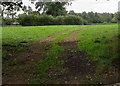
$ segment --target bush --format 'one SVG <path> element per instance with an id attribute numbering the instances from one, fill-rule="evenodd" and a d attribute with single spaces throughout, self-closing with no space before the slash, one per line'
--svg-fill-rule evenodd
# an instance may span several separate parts
<path id="1" fill-rule="evenodd" d="M 22 14 L 20 15 L 19 16 L 18 21 L 21 25 L 26 26 L 33 26 L 46 25 L 53 25 L 54 23 L 54 18 L 52 16 L 48 15 L 37 15 L 29 14 L 31 15 Z"/>
<path id="2" fill-rule="evenodd" d="M 88 25 L 89 24 L 87 20 L 83 19 L 83 23 L 84 25 Z"/>
<path id="3" fill-rule="evenodd" d="M 54 25 L 55 23 L 54 17 L 50 15 L 42 15 L 37 17 L 38 19 L 37 18 L 38 25 Z"/>
<path id="4" fill-rule="evenodd" d="M 2 23 L 4 25 L 12 25 L 13 24 L 13 20 L 10 18 L 3 18 Z"/>
<path id="5" fill-rule="evenodd" d="M 62 16 L 57 16 L 55 19 L 55 24 L 58 25 L 64 25 L 64 18 L 66 17 Z"/>
<path id="6" fill-rule="evenodd" d="M 82 25 L 83 23 L 83 19 L 81 17 L 73 15 L 69 15 L 64 18 L 64 23 L 67 25 Z"/>
<path id="7" fill-rule="evenodd" d="M 18 21 L 21 25 L 26 26 L 34 26 L 49 25 L 78 25 L 87 24 L 87 21 L 82 19 L 81 17 L 73 15 L 63 16 L 57 16 L 55 19 L 53 16 L 49 15 L 37 15 L 29 14 L 31 15 L 22 14 L 20 15 L 19 16 Z"/>
<path id="8" fill-rule="evenodd" d="M 117 23 L 117 21 L 114 17 L 111 22 L 113 23 Z"/>
<path id="9" fill-rule="evenodd" d="M 20 17 L 16 20 L 18 20 L 19 24 L 24 26 L 25 24 L 26 26 L 26 21 L 25 23 L 27 15 L 25 14 L 21 14 L 17 17 Z"/>
<path id="10" fill-rule="evenodd" d="M 20 14 L 22 15 L 19 15 L 18 21 L 21 25 L 26 26 L 36 26 L 37 24 L 37 20 L 36 22 L 37 18 L 36 16 L 32 14 L 28 15 L 24 14 Z"/>

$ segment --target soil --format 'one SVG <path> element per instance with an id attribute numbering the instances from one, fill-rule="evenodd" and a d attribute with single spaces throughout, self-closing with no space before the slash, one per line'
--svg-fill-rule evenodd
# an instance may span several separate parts
<path id="1" fill-rule="evenodd" d="M 51 70 L 52 72 L 51 76 L 50 73 L 49 76 L 54 77 L 58 77 L 53 79 L 52 78 L 49 82 L 48 80 L 48 83 L 57 84 L 85 84 L 86 82 L 85 83 L 86 77 L 86 75 L 93 74 L 95 73 L 96 65 L 96 63 L 90 61 L 89 58 L 85 52 L 82 52 L 77 49 L 76 42 L 80 41 L 76 39 L 78 38 L 75 38 L 78 33 L 83 30 L 85 29 L 81 29 L 81 30 L 74 31 L 72 34 L 67 37 L 60 43 L 58 43 L 58 45 L 63 46 L 65 49 L 66 50 L 62 52 L 62 57 L 60 59 L 64 60 L 65 64 L 61 67 L 57 68 L 55 68 L 55 70 Z M 66 72 L 61 74 L 61 73 L 56 74 L 56 71 L 59 72 L 60 69 L 66 69 L 68 70 L 67 74 Z M 55 74 L 57 75 L 52 76 L 54 74 Z"/>
<path id="2" fill-rule="evenodd" d="M 43 52 L 47 51 L 51 46 L 48 44 L 52 39 L 58 35 L 59 35 L 64 32 L 68 31 L 72 29 L 75 29 L 73 28 L 65 30 L 64 30 L 56 33 L 51 36 L 48 37 L 44 39 L 37 42 L 33 43 L 26 47 L 24 48 L 27 49 L 22 52 L 9 54 L 7 57 L 6 57 L 10 63 L 7 67 L 4 67 L 2 68 L 3 72 L 2 71 L 3 79 L 2 77 L 3 84 L 25 84 L 29 82 L 33 77 L 30 77 L 30 73 L 31 74 L 35 71 L 33 66 L 34 66 L 35 63 L 40 60 L 45 58 L 45 55 L 44 57 Z M 13 50 L 9 48 L 9 51 Z"/>
<path id="3" fill-rule="evenodd" d="M 62 61 L 63 59 L 65 63 L 61 66 L 59 66 L 56 68 L 51 69 L 48 73 L 49 77 L 48 81 L 46 82 L 49 84 L 86 84 L 91 84 L 91 82 L 95 82 L 96 83 L 100 86 L 101 83 L 107 83 L 107 84 L 112 82 L 119 81 L 113 76 L 107 76 L 105 77 L 106 74 L 108 74 L 107 72 L 103 73 L 100 75 L 96 73 L 96 68 L 98 64 L 96 62 L 92 62 L 90 61 L 90 57 L 85 53 L 87 52 L 79 51 L 77 48 L 76 44 L 79 40 L 76 38 L 75 38 L 77 34 L 81 31 L 86 29 L 87 28 L 83 29 L 72 32 L 69 36 L 65 38 L 62 42 L 58 43 L 58 45 L 64 47 L 65 49 L 62 53 L 61 51 L 62 56 L 60 58 Z M 60 32 L 59 32 L 45 39 L 32 44 L 30 44 L 24 52 L 22 52 L 9 56 L 10 59 L 11 57 L 12 64 L 7 68 L 3 68 L 3 84 L 26 84 L 31 80 L 35 77 L 33 76 L 30 77 L 30 74 L 34 73 L 35 70 L 33 66 L 36 62 L 40 60 L 45 58 L 45 55 L 42 53 L 51 48 L 51 47 L 48 43 L 55 37 L 60 34 L 69 30 L 65 30 Z M 101 82 L 99 75 L 100 76 L 104 76 L 104 80 L 106 82 Z M 59 72 L 64 69 L 66 69 L 65 72 Z M 112 71 L 113 67 L 112 69 L 108 69 L 107 67 L 108 71 Z M 99 77 L 97 78 L 94 77 Z M 103 77 L 102 78 L 103 80 Z M 113 80 L 114 79 L 116 80 Z"/>

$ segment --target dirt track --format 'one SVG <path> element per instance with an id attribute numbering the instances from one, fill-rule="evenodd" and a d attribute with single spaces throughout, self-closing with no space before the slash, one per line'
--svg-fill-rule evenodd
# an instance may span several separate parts
<path id="1" fill-rule="evenodd" d="M 58 73 L 56 71 L 60 70 L 59 69 L 63 68 L 67 68 L 69 72 L 61 74 L 59 74 L 55 76 L 52 77 L 58 77 L 53 80 L 49 81 L 49 83 L 58 84 L 85 84 L 86 75 L 91 74 L 91 73 L 94 74 L 95 70 L 94 72 L 96 65 L 95 67 L 95 63 L 91 63 L 89 60 L 89 57 L 85 54 L 87 53 L 82 52 L 77 49 L 76 42 L 80 41 L 78 39 L 77 41 L 76 35 L 81 31 L 85 29 L 80 29 L 82 30 L 78 30 L 73 32 L 60 43 L 57 43 L 61 46 L 65 48 L 65 49 L 62 53 L 61 59 L 64 60 L 65 64 L 62 67 L 58 68 L 57 68 L 58 70 L 55 69 L 55 70 L 52 70 L 53 73 L 56 74 Z"/>
<path id="2" fill-rule="evenodd" d="M 62 52 L 61 53 L 62 55 L 60 59 L 64 60 L 65 64 L 49 71 L 49 72 L 52 71 L 52 74 L 47 73 L 52 77 L 56 77 L 54 78 L 55 79 L 51 78 L 48 80 L 48 84 L 84 84 L 89 82 L 87 81 L 91 81 L 91 79 L 94 79 L 87 76 L 91 75 L 94 77 L 97 76 L 95 72 L 96 72 L 96 68 L 97 64 L 95 62 L 91 62 L 90 59 L 90 57 L 84 52 L 82 52 L 77 49 L 76 42 L 80 41 L 78 39 L 77 41 L 76 35 L 81 31 L 85 29 L 80 29 L 82 30 L 78 30 L 71 33 L 68 37 L 64 38 L 64 39 L 62 42 L 58 43 L 58 45 L 63 47 L 66 49 Z M 25 84 L 29 81 L 33 79 L 35 77 L 30 77 L 29 75 L 33 73 L 34 73 L 35 69 L 33 67 L 34 64 L 38 61 L 45 58 L 45 57 L 42 53 L 51 48 L 52 47 L 48 45 L 49 42 L 58 35 L 69 30 L 71 29 L 69 29 L 57 33 L 45 39 L 32 44 L 31 45 L 27 47 L 27 49 L 23 52 L 18 53 L 8 57 L 12 59 L 12 65 L 9 65 L 9 67 L 4 69 L 3 67 L 3 84 Z M 68 71 L 61 74 L 57 73 L 58 72 L 65 67 Z M 106 78 L 108 78 L 107 83 L 111 82 L 110 80 L 109 82 L 109 77 Z M 98 80 L 98 84 L 100 83 Z M 115 81 L 113 80 L 112 80 L 113 82 Z M 103 75 L 104 77 L 104 74 Z"/>
<path id="3" fill-rule="evenodd" d="M 43 51 L 44 52 L 50 48 L 50 46 L 46 43 L 48 43 L 54 38 L 58 35 L 59 35 L 64 32 L 68 31 L 72 29 L 75 29 L 73 28 L 65 30 L 64 30 L 56 33 L 51 36 L 47 37 L 47 38 L 37 42 L 31 44 L 26 48 L 25 46 L 26 50 L 25 51 L 15 54 L 13 54 L 9 56 L 6 57 L 10 59 L 8 60 L 11 60 L 12 64 L 10 65 L 8 66 L 10 67 L 4 68 L 3 69 L 3 84 L 25 84 L 30 80 L 29 76 L 30 77 L 29 75 L 33 73 L 34 71 L 33 65 L 38 61 L 44 58 L 45 56 L 43 55 Z"/>

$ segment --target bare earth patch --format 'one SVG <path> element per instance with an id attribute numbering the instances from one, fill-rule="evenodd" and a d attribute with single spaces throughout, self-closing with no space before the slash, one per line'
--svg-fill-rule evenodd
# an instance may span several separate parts
<path id="1" fill-rule="evenodd" d="M 77 49 L 76 42 L 80 41 L 78 39 L 77 41 L 76 35 L 81 31 L 85 29 L 80 29 L 82 30 L 78 30 L 73 32 L 61 42 L 57 44 L 65 48 L 65 50 L 61 53 L 62 55 L 60 59 L 64 60 L 65 63 L 63 65 L 53 69 L 47 73 L 51 77 L 53 77 L 48 80 L 49 85 L 50 84 L 79 84 L 77 85 L 84 84 L 95 84 L 96 82 L 97 86 L 101 86 L 101 84 L 109 84 L 117 82 L 119 82 L 119 74 L 115 75 L 115 73 L 119 73 L 118 70 L 117 70 L 113 67 L 114 71 L 111 70 L 111 68 L 112 66 L 108 66 L 106 67 L 108 68 L 101 73 L 97 72 L 98 71 L 101 69 L 97 69 L 97 65 L 99 65 L 95 62 L 91 61 L 89 56 L 84 52 Z M 64 72 L 60 72 L 61 70 L 65 70 Z M 109 74 L 110 72 L 111 74 L 111 75 Z"/>
<path id="2" fill-rule="evenodd" d="M 87 56 L 85 52 L 82 52 L 77 49 L 76 42 L 80 41 L 76 39 L 76 35 L 81 31 L 85 29 L 80 29 L 82 30 L 78 30 L 71 33 L 73 34 L 71 34 L 62 41 L 64 42 L 58 43 L 60 46 L 66 47 L 65 48 L 64 52 L 62 52 L 62 56 L 61 59 L 64 60 L 65 64 L 61 67 L 60 66 L 61 71 L 63 69 L 67 69 L 67 72 L 59 74 L 61 73 L 57 74 L 59 75 L 55 74 L 60 71 L 59 70 L 59 68 L 57 68 L 58 70 L 54 69 L 57 71 L 52 70 L 52 73 L 57 75 L 52 77 L 57 77 L 53 80 L 49 81 L 49 83 L 58 84 L 85 84 L 85 81 L 86 75 L 93 73 L 92 74 L 96 71 L 94 71 L 96 66 L 95 67 L 95 63 L 91 62 L 90 63 L 89 56 Z"/>
<path id="3" fill-rule="evenodd" d="M 103 83 L 109 84 L 109 83 L 118 81 L 116 76 L 105 76 L 106 74 L 110 75 L 109 74 L 108 72 L 112 70 L 108 68 L 106 70 L 108 69 L 108 71 L 104 73 L 98 74 L 96 72 L 97 63 L 95 62 L 91 62 L 90 57 L 84 52 L 78 50 L 76 44 L 79 40 L 76 37 L 76 36 L 80 31 L 84 30 L 84 28 L 73 32 L 61 42 L 57 44 L 60 46 L 64 47 L 65 49 L 62 53 L 61 51 L 62 56 L 59 58 L 62 60 L 64 60 L 64 64 L 55 68 L 54 68 L 47 72 L 49 77 L 47 83 L 50 84 L 87 84 L 96 83 L 101 86 L 100 84 Z M 30 77 L 29 75 L 34 73 L 35 70 L 33 66 L 36 62 L 46 57 L 42 53 L 51 48 L 51 46 L 47 44 L 52 40 L 50 39 L 52 39 L 64 32 L 68 31 L 69 29 L 57 33 L 45 39 L 32 44 L 26 48 L 28 49 L 23 52 L 18 53 L 8 57 L 12 59 L 13 60 L 11 60 L 13 64 L 11 66 L 10 64 L 8 68 L 3 68 L 3 84 L 25 84 L 27 83 L 35 77 L 33 76 Z M 105 80 L 104 81 L 104 82 L 101 81 Z M 104 75 L 104 79 L 103 77 Z"/>
<path id="4" fill-rule="evenodd" d="M 23 51 L 25 52 L 15 53 L 17 54 L 12 54 L 6 57 L 7 58 L 12 62 L 9 66 L 6 67 L 8 68 L 3 67 L 3 77 L 2 81 L 3 79 L 3 84 L 26 84 L 32 79 L 34 78 L 29 76 L 31 75 L 29 74 L 31 74 L 35 71 L 34 67 L 33 67 L 36 62 L 46 57 L 43 55 L 43 51 L 44 52 L 50 48 L 51 46 L 47 43 L 49 42 L 55 37 L 58 35 L 59 35 L 64 32 L 71 30 L 72 29 L 66 29 L 68 30 L 61 31 L 56 33 L 51 36 L 50 36 L 45 39 L 31 44 L 27 47 L 26 46 L 26 50 Z"/>

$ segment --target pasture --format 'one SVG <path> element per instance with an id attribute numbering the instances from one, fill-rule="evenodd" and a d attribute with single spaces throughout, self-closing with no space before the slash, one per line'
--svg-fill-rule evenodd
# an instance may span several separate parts
<path id="1" fill-rule="evenodd" d="M 114 24 L 110 25 L 73 25 L 39 26 L 28 26 L 20 27 L 22 26 L 16 27 L 3 27 L 2 30 L 2 38 L 3 44 L 2 42 L 3 50 L 3 83 L 30 84 L 46 84 L 44 83 L 51 84 L 77 84 L 75 83 L 82 84 L 97 84 L 101 83 L 108 84 L 116 82 L 120 81 L 119 80 L 119 59 L 120 61 L 118 50 L 118 40 L 119 42 L 118 26 L 117 24 Z"/>

